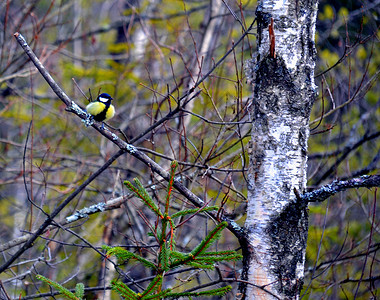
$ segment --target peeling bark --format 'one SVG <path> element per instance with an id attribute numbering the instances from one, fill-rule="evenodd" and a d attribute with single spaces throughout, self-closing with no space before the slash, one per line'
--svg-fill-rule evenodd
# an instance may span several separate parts
<path id="1" fill-rule="evenodd" d="M 258 23 L 258 50 L 257 61 L 252 66 L 255 77 L 254 84 L 254 97 L 252 107 L 252 139 L 248 183 L 248 206 L 245 227 L 247 231 L 249 253 L 242 279 L 252 283 L 241 288 L 245 299 L 297 299 L 303 282 L 308 223 L 307 206 L 297 199 L 294 190 L 304 193 L 306 184 L 307 141 L 309 136 L 309 122 L 310 112 L 315 96 L 314 76 L 315 54 L 314 39 L 317 8 L 317 1 L 266 1 L 261 1 L 256 11 Z M 274 46 L 273 35 L 271 44 L 268 27 L 272 17 L 274 21 L 275 55 L 270 55 L 270 48 Z"/>

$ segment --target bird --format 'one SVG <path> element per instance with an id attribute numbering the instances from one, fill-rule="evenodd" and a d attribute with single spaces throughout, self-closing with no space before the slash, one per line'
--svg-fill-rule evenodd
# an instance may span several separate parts
<path id="1" fill-rule="evenodd" d="M 106 93 L 103 93 L 99 95 L 95 101 L 89 103 L 86 107 L 86 111 L 91 115 L 91 119 L 93 119 L 99 122 L 105 122 L 113 117 L 115 113 L 115 109 L 113 105 L 111 103 L 113 99 L 110 95 Z M 104 124 L 102 123 L 102 128 L 104 128 Z"/>

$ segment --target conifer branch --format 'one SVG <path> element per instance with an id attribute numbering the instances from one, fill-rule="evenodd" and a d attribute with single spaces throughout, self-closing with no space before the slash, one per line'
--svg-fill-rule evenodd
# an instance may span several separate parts
<path id="1" fill-rule="evenodd" d="M 83 299 L 84 295 L 84 284 L 82 283 L 78 283 L 75 288 L 75 294 L 79 299 Z"/>
<path id="2" fill-rule="evenodd" d="M 221 222 L 211 231 L 210 232 L 202 241 L 191 253 L 193 256 L 197 256 L 210 247 L 213 242 L 220 238 L 222 230 L 228 226 L 227 222 Z"/>
<path id="3" fill-rule="evenodd" d="M 109 257 L 113 255 L 114 257 L 115 255 L 118 260 L 120 264 L 130 259 L 135 259 L 142 263 L 145 266 L 153 270 L 157 269 L 156 265 L 150 261 L 136 254 L 124 249 L 120 247 L 101 246 L 101 247 L 107 251 L 106 255 Z"/>
<path id="4" fill-rule="evenodd" d="M 216 211 L 220 208 L 217 206 L 210 206 L 206 207 L 200 208 L 181 210 L 183 211 L 177 211 L 179 212 L 175 213 L 170 217 L 173 219 L 180 217 L 186 216 L 187 215 L 191 215 L 200 212 L 205 212 Z"/>
<path id="5" fill-rule="evenodd" d="M 138 179 L 134 179 L 135 186 L 126 180 L 125 184 L 147 207 L 160 217 L 161 228 L 157 227 L 153 233 L 157 238 L 160 245 L 157 258 L 158 262 L 155 264 L 137 255 L 119 247 L 102 246 L 107 250 L 107 256 L 114 255 L 120 260 L 136 259 L 147 267 L 156 270 L 157 275 L 150 283 L 143 293 L 135 295 L 140 299 L 160 299 L 165 298 L 192 297 L 219 295 L 223 295 L 229 291 L 231 287 L 225 287 L 221 289 L 213 289 L 208 291 L 198 292 L 172 293 L 170 289 L 161 290 L 164 276 L 169 270 L 187 265 L 202 269 L 215 269 L 215 262 L 224 261 L 231 261 L 240 259 L 243 257 L 234 251 L 227 251 L 205 252 L 221 235 L 221 231 L 228 225 L 226 221 L 217 225 L 201 242 L 194 250 L 187 254 L 175 251 L 174 226 L 173 217 L 179 217 L 191 214 L 196 214 L 202 212 L 206 212 L 219 209 L 217 206 L 185 210 L 176 213 L 171 216 L 169 214 L 170 200 L 177 163 L 172 161 L 167 191 L 165 198 L 165 210 L 164 215 L 153 201 L 149 194 Z M 121 296 L 125 298 L 129 296 L 133 299 L 129 291 L 121 285 L 114 288 Z M 170 241 L 166 240 L 170 235 Z"/>
<path id="6" fill-rule="evenodd" d="M 112 280 L 111 283 L 112 290 L 116 291 L 119 295 L 126 299 L 135 300 L 141 299 L 137 293 L 136 293 L 127 286 L 127 285 L 120 281 L 114 280 Z"/>
<path id="7" fill-rule="evenodd" d="M 80 300 L 83 298 L 78 297 L 73 293 L 69 291 L 69 290 L 58 283 L 51 280 L 41 275 L 37 275 L 36 278 L 46 283 L 52 287 L 56 289 L 64 295 L 65 295 L 66 298 L 72 300 Z"/>
<path id="8" fill-rule="evenodd" d="M 178 217 L 186 215 L 209 211 L 218 209 L 218 207 L 205 207 L 198 209 L 191 209 L 169 216 L 170 198 L 172 190 L 177 163 L 173 162 L 171 166 L 170 179 L 168 184 L 164 215 L 160 210 L 144 187 L 138 179 L 134 179 L 135 185 L 126 180 L 125 184 L 143 203 L 158 216 L 161 226 L 152 229 L 159 243 L 159 249 L 156 263 L 142 257 L 121 247 L 113 247 L 104 245 L 102 248 L 106 251 L 106 256 L 110 258 L 111 254 L 117 258 L 119 263 L 123 263 L 131 259 L 135 259 L 147 268 L 155 271 L 156 275 L 142 293 L 137 293 L 130 289 L 127 285 L 122 282 L 115 280 L 111 281 L 111 288 L 119 294 L 123 299 L 140 300 L 187 297 L 216 296 L 225 295 L 231 288 L 230 286 L 199 292 L 189 292 L 173 293 L 171 289 L 162 289 L 165 274 L 172 269 L 187 265 L 202 269 L 215 269 L 215 262 L 224 261 L 231 261 L 241 259 L 242 256 L 231 250 L 223 251 L 205 252 L 216 240 L 220 238 L 222 230 L 227 227 L 227 222 L 223 222 L 217 225 L 200 243 L 194 250 L 187 254 L 178 252 L 174 250 L 175 243 L 174 234 L 174 224 L 172 216 Z M 61 292 L 67 298 L 71 300 L 82 300 L 84 292 L 84 286 L 81 284 L 77 284 L 74 294 L 59 284 L 41 276 L 40 275 L 39 279 L 44 281 Z M 166 240 L 169 235 L 171 241 Z"/>
<path id="9" fill-rule="evenodd" d="M 177 161 L 173 161 L 171 164 L 171 166 L 169 178 L 167 191 L 167 195 L 165 205 L 165 214 L 168 214 L 169 206 L 169 201 L 171 194 L 173 186 L 175 174 L 176 169 L 178 165 L 178 163 Z"/>
<path id="10" fill-rule="evenodd" d="M 148 193 L 147 193 L 145 189 L 141 183 L 136 177 L 134 181 L 137 187 L 133 186 L 131 182 L 127 181 L 124 182 L 124 185 L 133 193 L 145 203 L 147 207 L 148 207 L 156 214 L 162 218 L 164 217 L 162 213 Z"/>
<path id="11" fill-rule="evenodd" d="M 192 297 L 211 296 L 219 296 L 219 297 L 223 296 L 232 290 L 231 286 L 225 286 L 227 287 L 216 288 L 218 289 L 213 289 L 208 291 L 194 292 L 183 292 L 172 294 L 167 294 L 166 298 L 167 297 L 175 298 L 182 297 Z"/>
<path id="12" fill-rule="evenodd" d="M 160 287 L 162 283 L 163 278 L 162 275 L 157 275 L 150 283 L 143 293 L 142 292 L 141 296 L 145 296 L 154 292 L 161 288 Z"/>

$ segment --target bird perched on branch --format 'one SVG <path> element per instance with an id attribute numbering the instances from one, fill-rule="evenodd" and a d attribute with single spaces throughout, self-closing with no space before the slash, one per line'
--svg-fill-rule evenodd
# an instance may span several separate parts
<path id="1" fill-rule="evenodd" d="M 114 116 L 115 112 L 115 108 L 114 107 L 111 103 L 113 99 L 110 95 L 106 93 L 103 93 L 98 96 L 96 100 L 90 103 L 86 106 L 86 110 L 91 116 L 91 118 L 99 122 L 104 122 L 110 119 Z M 103 125 L 102 123 L 102 127 L 104 128 Z"/>

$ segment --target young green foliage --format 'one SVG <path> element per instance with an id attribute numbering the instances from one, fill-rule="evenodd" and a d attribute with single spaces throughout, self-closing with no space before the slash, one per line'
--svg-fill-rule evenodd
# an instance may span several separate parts
<path id="1" fill-rule="evenodd" d="M 208 206 L 210 207 L 206 207 L 199 209 L 189 209 L 183 210 L 173 214 L 171 217 L 173 219 L 181 217 L 188 215 L 190 215 L 203 212 L 214 211 L 212 210 L 216 211 L 220 208 L 217 206 Z"/>
<path id="2" fill-rule="evenodd" d="M 132 290 L 126 285 L 122 282 L 116 280 L 112 280 L 111 283 L 112 290 L 116 291 L 120 296 L 126 299 L 135 300 L 140 299 L 138 294 Z"/>
<path id="3" fill-rule="evenodd" d="M 103 245 L 102 248 L 107 251 L 107 256 L 116 256 L 120 264 L 131 259 L 133 259 L 137 260 L 142 263 L 145 267 L 152 269 L 156 269 L 156 265 L 153 263 L 136 254 L 124 249 L 120 247 L 112 247 Z"/>
<path id="4" fill-rule="evenodd" d="M 83 299 L 84 295 L 84 284 L 82 283 L 78 283 L 75 288 L 75 294 L 79 299 Z"/>
<path id="5" fill-rule="evenodd" d="M 169 213 L 171 195 L 175 178 L 175 173 L 178 163 L 174 161 L 171 165 L 167 191 L 164 206 L 164 211 L 156 204 L 138 179 L 134 179 L 135 186 L 129 181 L 123 182 L 133 194 L 159 218 L 159 222 L 158 226 L 150 226 L 155 229 L 151 236 L 155 236 L 159 245 L 156 261 L 152 262 L 136 254 L 119 247 L 102 246 L 107 252 L 107 256 L 115 255 L 118 259 L 119 263 L 133 259 L 138 261 L 156 273 L 155 277 L 142 293 L 136 293 L 130 289 L 123 283 L 116 281 L 112 281 L 112 289 L 119 293 L 124 299 L 161 299 L 166 298 L 220 296 L 224 295 L 231 290 L 230 286 L 198 292 L 180 292 L 174 293 L 169 289 L 163 289 L 164 276 L 170 270 L 186 266 L 190 266 L 201 269 L 213 269 L 218 261 L 234 261 L 239 260 L 243 257 L 234 251 L 225 251 L 207 252 L 205 251 L 220 238 L 222 230 L 226 228 L 227 223 L 223 222 L 219 224 L 189 253 L 182 253 L 175 250 L 175 237 L 174 235 L 175 225 L 172 219 L 195 214 L 218 210 L 217 206 L 199 208 L 197 209 L 186 209 L 171 215 Z"/>
<path id="6" fill-rule="evenodd" d="M 159 290 L 162 284 L 163 278 L 163 276 L 161 275 L 157 275 L 150 283 L 145 290 L 141 295 L 143 297 L 153 293 Z"/>
<path id="7" fill-rule="evenodd" d="M 190 297 L 188 298 L 191 299 L 191 297 L 214 296 L 219 296 L 219 297 L 223 296 L 229 292 L 230 290 L 231 292 L 231 286 L 226 286 L 224 287 L 223 287 L 206 291 L 194 292 L 185 292 L 173 293 L 167 294 L 167 298 Z"/>
<path id="8" fill-rule="evenodd" d="M 141 293 L 137 293 L 128 287 L 125 283 L 115 280 L 111 281 L 112 290 L 117 292 L 123 299 L 140 300 L 187 297 L 190 299 L 194 297 L 223 296 L 231 290 L 230 286 L 212 289 L 205 291 L 179 292 L 173 293 L 171 289 L 163 289 L 163 285 L 165 274 L 171 270 L 186 266 L 190 266 L 201 269 L 213 269 L 216 263 L 222 261 L 234 261 L 239 260 L 243 257 L 234 251 L 222 251 L 206 252 L 206 250 L 220 238 L 222 230 L 226 228 L 227 223 L 223 222 L 219 224 L 189 253 L 182 253 L 175 250 L 175 237 L 174 235 L 175 225 L 172 219 L 195 214 L 218 210 L 217 206 L 199 208 L 197 209 L 187 209 L 169 215 L 170 199 L 175 178 L 175 172 L 178 165 L 174 160 L 171 165 L 169 178 L 169 182 L 165 199 L 165 210 L 163 211 L 156 205 L 151 197 L 142 184 L 138 179 L 134 179 L 135 185 L 127 181 L 125 184 L 132 193 L 141 200 L 143 204 L 149 208 L 158 217 L 159 222 L 158 226 L 152 226 L 153 230 L 152 235 L 156 238 L 159 245 L 156 261 L 152 261 L 120 247 L 103 246 L 107 256 L 115 256 L 120 264 L 133 260 L 140 262 L 144 266 L 157 274 Z M 75 294 L 70 291 L 59 284 L 48 279 L 38 274 L 37 278 L 45 282 L 59 291 L 68 299 L 75 300 L 82 300 L 84 295 L 84 285 L 80 283 L 76 284 Z"/>
<path id="9" fill-rule="evenodd" d="M 41 275 L 37 275 L 36 278 L 46 283 L 52 287 L 56 289 L 61 293 L 63 294 L 66 299 L 75 300 L 82 300 L 84 295 L 84 286 L 82 283 L 78 283 L 75 288 L 75 294 L 70 291 L 69 290 L 58 283 L 50 280 L 47 278 Z"/>
<path id="10" fill-rule="evenodd" d="M 127 188 L 139 198 L 143 201 L 146 206 L 159 216 L 163 218 L 163 215 L 150 196 L 141 183 L 136 177 L 134 180 L 136 187 L 130 182 L 129 181 L 125 181 L 124 183 Z"/>

